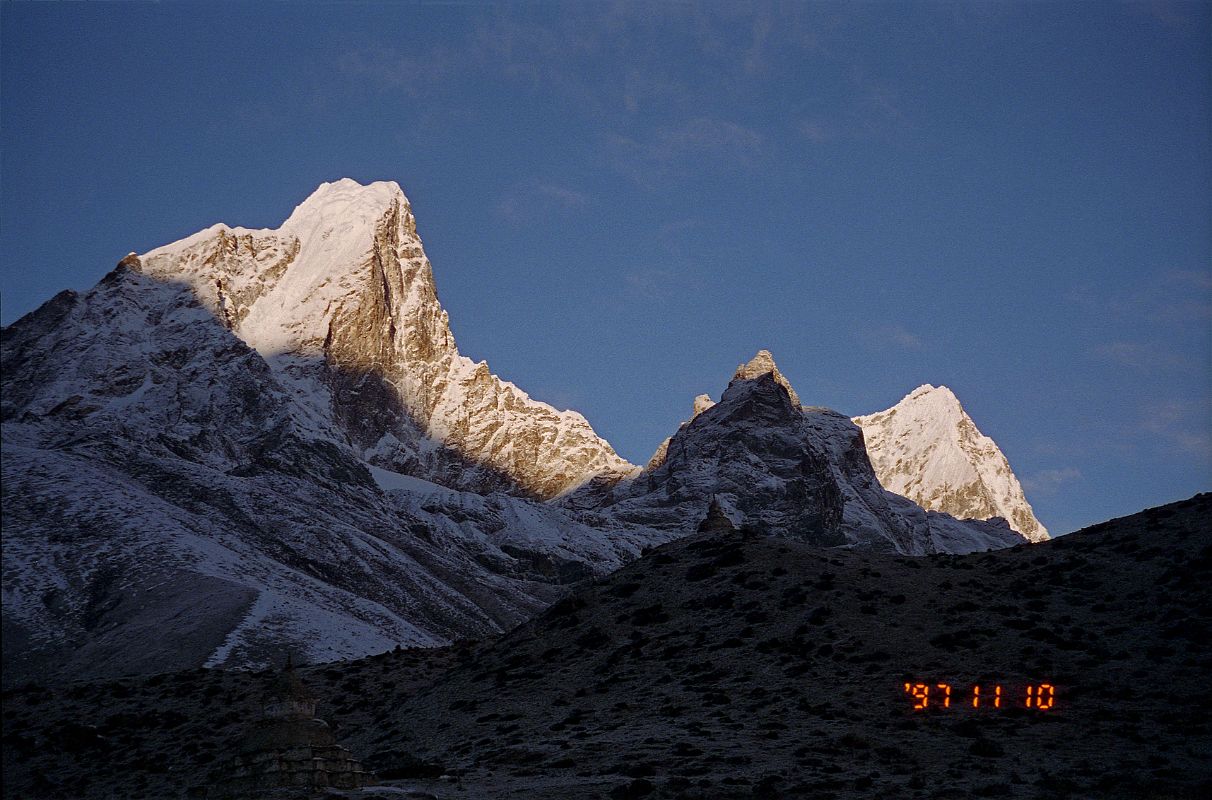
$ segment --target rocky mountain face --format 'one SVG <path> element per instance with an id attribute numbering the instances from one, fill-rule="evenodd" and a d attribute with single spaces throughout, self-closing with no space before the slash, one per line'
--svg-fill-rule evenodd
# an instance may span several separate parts
<path id="1" fill-rule="evenodd" d="M 1048 539 L 1048 532 L 1036 518 L 1010 465 L 993 440 L 981 433 L 948 387 L 920 386 L 888 410 L 854 418 L 854 422 L 862 428 L 871 462 L 882 486 L 928 509 L 947 513 L 957 517 L 985 519 L 1001 517 L 1033 543 Z"/>
<path id="2" fill-rule="evenodd" d="M 914 554 L 998 549 L 1022 540 L 1002 523 L 952 519 L 885 490 L 875 476 L 859 428 L 837 412 L 803 406 L 766 351 L 740 368 L 718 404 L 701 395 L 687 421 L 642 471 L 619 458 L 578 413 L 552 409 L 457 353 L 407 201 L 396 184 L 341 181 L 321 186 L 275 231 L 216 226 L 141 256 L 132 254 L 88 293 L 63 292 L 0 335 L 3 502 L 4 680 L 84 678 L 200 666 L 256 666 L 292 649 L 304 662 L 350 658 L 395 646 L 425 646 L 497 634 L 532 616 L 580 579 L 608 574 L 657 544 L 694 532 L 713 502 L 740 527 L 810 542 Z"/>
<path id="3" fill-rule="evenodd" d="M 869 463 L 861 430 L 844 416 L 826 408 L 804 407 L 768 352 L 764 350 L 738 369 L 717 404 L 704 395 L 695 399 L 693 417 L 660 447 L 642 473 L 608 487 L 590 486 L 565 500 L 567 507 L 591 511 L 600 518 L 684 533 L 693 532 L 708 503 L 719 502 L 738 526 L 822 545 L 848 545 L 911 554 L 938 552 L 960 553 L 1011 546 L 1024 540 L 1002 521 L 958 520 L 946 514 L 927 511 L 882 487 Z"/>

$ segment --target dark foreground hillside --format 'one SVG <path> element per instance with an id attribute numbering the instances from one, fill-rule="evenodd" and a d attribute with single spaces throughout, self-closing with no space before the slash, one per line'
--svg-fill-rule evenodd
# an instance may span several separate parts
<path id="1" fill-rule="evenodd" d="M 1197 798 L 1212 794 L 1212 497 L 1202 496 L 1090 528 L 1056 541 L 981 555 L 907 558 L 834 550 L 739 533 L 698 536 L 670 544 L 578 593 L 501 639 L 473 650 L 399 654 L 310 668 L 305 676 L 321 698 L 319 714 L 337 725 L 338 738 L 397 786 L 458 798 L 702 797 L 921 798 Z M 63 690 L 26 689 L 4 694 L 4 797 L 181 797 L 222 763 L 267 676 L 196 672 Z M 926 710 L 913 711 L 918 683 L 931 688 Z M 1047 708 L 1026 707 L 1027 687 L 1048 697 Z M 981 705 L 973 707 L 973 686 L 981 686 Z"/>

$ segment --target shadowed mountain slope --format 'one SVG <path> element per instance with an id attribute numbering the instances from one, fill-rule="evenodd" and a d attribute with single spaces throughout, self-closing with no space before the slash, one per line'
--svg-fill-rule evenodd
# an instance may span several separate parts
<path id="1" fill-rule="evenodd" d="M 384 490 L 350 444 L 317 436 L 300 421 L 293 384 L 203 307 L 189 287 L 153 278 L 128 259 L 87 294 L 63 294 L 2 331 L 4 680 L 95 678 L 200 666 L 263 665 L 285 645 L 312 661 L 354 657 L 398 645 L 429 646 L 499 633 L 535 613 L 563 592 L 551 584 L 618 566 L 654 539 L 591 530 L 557 513 L 544 515 L 520 497 L 477 495 L 474 509 L 453 490 L 422 507 L 412 494 Z M 323 367 L 334 380 L 375 379 Z"/>
<path id="2" fill-rule="evenodd" d="M 469 772 L 465 779 L 535 797 L 636 796 L 650 788 L 659 797 L 922 797 L 1182 796 L 1200 786 L 1212 789 L 1212 691 L 1206 683 L 1206 664 L 1212 663 L 1212 496 L 1203 496 L 1094 527 L 1053 542 L 982 554 L 911 559 L 860 552 L 826 551 L 792 541 L 739 535 L 695 536 L 666 545 L 595 586 L 560 602 L 403 705 L 392 732 L 350 737 L 366 750 L 391 745 Z M 953 706 L 914 712 L 905 683 L 954 686 Z M 1026 686 L 1055 685 L 1055 707 L 1042 711 L 1025 707 Z M 1004 708 L 987 707 L 994 685 L 1003 686 Z M 986 692 L 986 706 L 970 707 L 973 684 Z"/>
<path id="3" fill-rule="evenodd" d="M 561 602 L 504 637 L 475 648 L 406 651 L 300 670 L 339 739 L 399 789 L 421 789 L 438 798 L 863 798 L 1203 798 L 1212 786 L 1212 693 L 1205 680 L 1212 655 L 1212 496 L 1201 495 L 1038 545 L 982 554 L 917 558 L 819 548 L 784 539 L 734 534 L 696 536 L 672 543 Z M 48 689 L 30 686 L 4 692 L 4 798 L 181 797 L 223 765 L 274 677 L 264 672 L 196 671 Z M 1055 705 L 1044 711 L 1024 708 L 1025 686 L 1055 685 Z M 1003 708 L 971 708 L 970 686 L 1003 687 Z M 905 682 L 932 685 L 935 706 L 915 713 Z M 939 682 L 954 686 L 952 707 L 938 708 Z"/>

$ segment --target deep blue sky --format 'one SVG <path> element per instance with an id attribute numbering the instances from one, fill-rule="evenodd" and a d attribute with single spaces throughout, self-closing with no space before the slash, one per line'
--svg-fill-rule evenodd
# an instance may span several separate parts
<path id="1" fill-rule="evenodd" d="M 640 462 L 689 415 L 694 394 L 721 392 L 737 363 L 768 347 L 805 401 L 855 414 L 884 409 L 921 383 L 947 384 L 1008 455 L 1042 521 L 1057 533 L 1212 488 L 1212 33 L 1209 4 L 793 4 L 780 10 L 724 4 L 554 5 L 0 4 L 0 247 L 5 325 L 64 288 L 88 289 L 128 251 L 145 251 L 214 223 L 274 228 L 320 181 L 396 179 L 410 196 L 460 348 L 541 399 L 580 410 L 625 457 Z"/>

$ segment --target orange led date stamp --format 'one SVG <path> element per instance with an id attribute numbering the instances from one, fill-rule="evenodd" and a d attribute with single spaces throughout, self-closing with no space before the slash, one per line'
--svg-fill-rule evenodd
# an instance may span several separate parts
<path id="1" fill-rule="evenodd" d="M 1028 684 L 1024 687 L 1012 687 L 999 684 L 978 684 L 962 686 L 945 683 L 922 683 L 904 682 L 903 693 L 911 704 L 911 711 L 919 711 L 964 708 L 998 710 L 1008 708 L 1022 708 L 1045 712 L 1056 709 L 1057 687 L 1049 683 Z"/>

